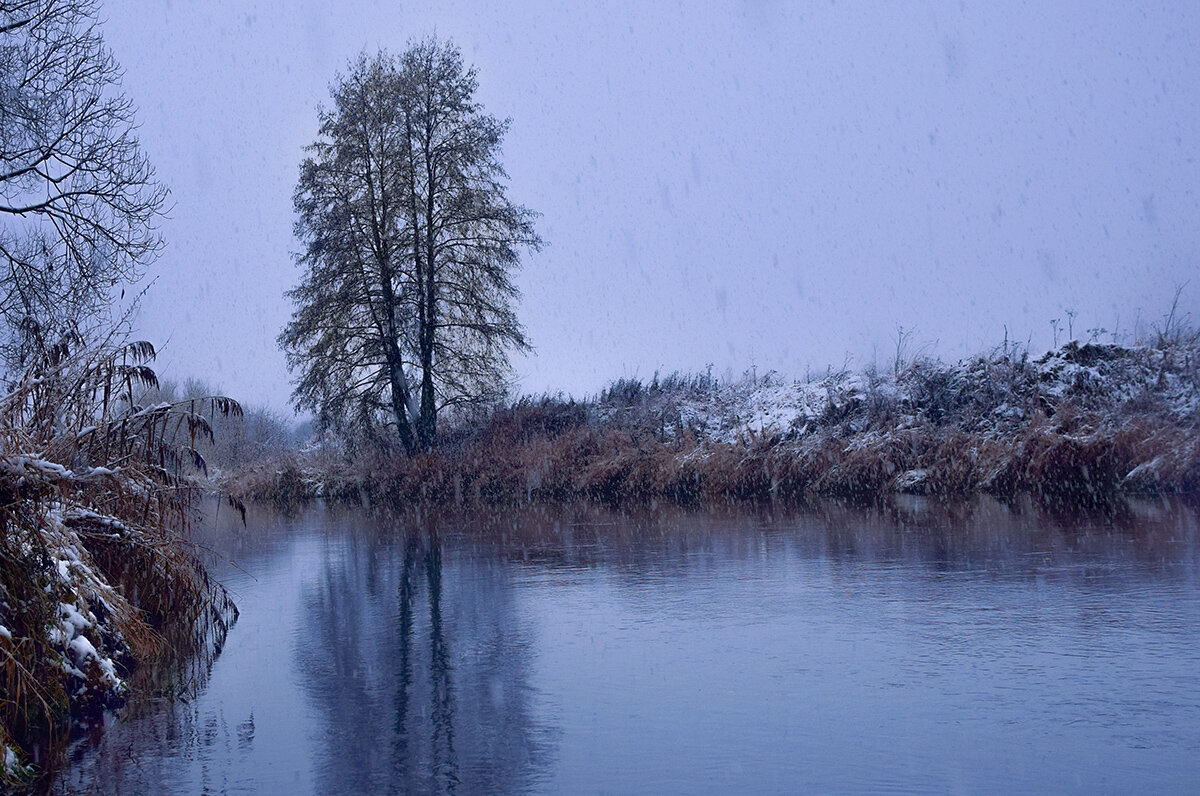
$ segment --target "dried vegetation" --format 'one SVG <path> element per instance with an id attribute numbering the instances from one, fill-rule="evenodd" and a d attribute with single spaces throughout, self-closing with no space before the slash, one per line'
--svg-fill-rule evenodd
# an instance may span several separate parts
<path id="1" fill-rule="evenodd" d="M 1200 485 L 1200 335 L 1170 317 L 1150 344 L 1128 346 L 1072 342 L 1037 359 L 1008 345 L 951 366 L 925 356 L 897 362 L 889 370 L 833 371 L 800 382 L 785 382 L 774 374 L 721 382 L 708 375 L 619 380 L 594 400 L 579 403 L 554 397 L 524 398 L 483 415 L 463 418 L 438 450 L 410 457 L 380 442 L 381 430 L 365 431 L 359 444 L 328 440 L 301 453 L 241 472 L 229 485 L 240 496 L 286 502 L 307 498 L 398 503 L 471 499 L 506 501 L 584 496 L 601 499 L 660 498 L 682 502 L 819 495 L 865 499 L 882 493 L 945 494 L 1029 492 L 1048 499 L 1079 503 L 1102 502 L 1120 493 L 1196 492 Z"/>
<path id="2" fill-rule="evenodd" d="M 126 677 L 140 663 L 182 657 L 205 645 L 219 644 L 237 612 L 222 589 L 210 579 L 183 535 L 199 493 L 194 476 L 207 468 L 199 443 L 211 438 L 213 417 L 241 413 L 235 401 L 217 397 L 141 406 L 134 396 L 158 382 L 149 364 L 155 353 L 148 343 L 85 347 L 82 340 L 70 339 L 45 351 L 0 400 L 0 684 L 0 730 L 5 788 L 16 789 L 31 785 L 50 770 L 71 731 L 95 722 L 104 708 L 120 704 L 127 694 Z"/>

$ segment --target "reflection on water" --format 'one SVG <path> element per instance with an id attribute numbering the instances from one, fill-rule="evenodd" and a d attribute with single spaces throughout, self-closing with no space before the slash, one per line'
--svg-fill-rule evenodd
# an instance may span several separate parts
<path id="1" fill-rule="evenodd" d="M 1200 778 L 1200 557 L 1196 508 L 1177 501 L 1131 503 L 1082 517 L 984 499 L 951 505 L 914 497 L 864 509 L 825 502 L 802 508 L 742 506 L 699 512 L 657 507 L 615 512 L 587 504 L 385 517 L 314 510 L 298 517 L 252 516 L 249 530 L 222 520 L 200 541 L 223 557 L 214 564 L 238 600 L 242 615 L 203 688 L 182 702 L 137 705 L 97 740 L 81 744 L 58 787 L 68 792 L 687 792 L 831 790 L 1171 790 L 1193 786 Z"/>
<path id="2" fill-rule="evenodd" d="M 320 717 L 314 752 L 325 759 L 316 769 L 317 790 L 359 792 L 453 790 L 462 781 L 491 792 L 525 789 L 545 745 L 533 726 L 527 698 L 531 644 L 527 627 L 517 614 L 505 571 L 484 559 L 460 554 L 445 562 L 438 525 L 425 520 L 393 536 L 380 534 L 327 540 L 317 557 L 321 577 L 300 589 L 301 613 L 306 619 L 293 638 L 294 665 L 304 690 Z"/>

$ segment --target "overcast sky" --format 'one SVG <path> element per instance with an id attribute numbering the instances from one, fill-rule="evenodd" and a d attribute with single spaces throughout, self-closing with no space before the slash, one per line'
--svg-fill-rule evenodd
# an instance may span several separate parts
<path id="1" fill-rule="evenodd" d="M 680 369 L 738 373 L 751 366 L 795 377 L 845 360 L 889 362 L 897 325 L 909 326 L 943 358 L 956 358 L 999 343 L 1005 331 L 1039 349 L 1050 345 L 1051 320 L 1076 309 L 1075 336 L 1094 326 L 1125 332 L 1166 312 L 1174 287 L 1200 271 L 1200 2 L 942 2 L 470 3 L 109 0 L 103 7 L 106 39 L 126 71 L 125 90 L 139 105 L 142 143 L 171 190 L 175 209 L 163 229 L 168 243 L 138 321 L 141 335 L 162 346 L 160 365 L 170 376 L 203 376 L 245 402 L 285 406 L 290 379 L 275 340 L 291 309 L 282 292 L 296 282 L 291 197 L 303 148 L 316 134 L 316 110 L 336 72 L 362 48 L 402 50 L 409 39 L 433 33 L 454 40 L 480 72 L 480 98 L 489 112 L 513 120 L 504 152 L 512 199 L 540 212 L 545 251 L 527 258 L 518 279 L 525 296 L 519 311 L 538 354 L 515 361 L 523 390 L 592 394 L 613 378 Z M 1184 294 L 1187 309 L 1200 316 L 1200 278 Z"/>

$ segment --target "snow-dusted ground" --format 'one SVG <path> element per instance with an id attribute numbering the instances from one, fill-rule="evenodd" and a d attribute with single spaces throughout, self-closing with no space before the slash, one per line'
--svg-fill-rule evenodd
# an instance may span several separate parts
<path id="1" fill-rule="evenodd" d="M 144 577 L 148 593 L 164 580 L 171 583 L 173 609 L 185 614 L 193 601 L 206 599 L 206 582 L 174 551 L 167 539 L 153 539 L 117 518 L 92 509 L 82 490 L 100 478 L 116 477 L 119 469 L 81 467 L 74 470 L 31 453 L 0 454 L 0 485 L 21 497 L 10 505 L 0 552 L 6 577 L 0 584 L 0 657 L 10 678 L 4 696 L 14 710 L 28 710 L 36 722 L 62 723 L 68 714 L 77 725 L 98 719 L 103 709 L 122 705 L 129 687 L 121 674 L 144 657 L 166 650 L 138 603 L 137 583 Z M 30 740 L 9 738 L 9 727 L 0 725 L 0 789 L 28 786 L 47 760 L 34 760 L 38 748 L 20 748 Z M 138 571 L 131 594 L 121 589 L 121 561 L 128 576 L 130 566 Z M 116 549 L 117 574 L 99 564 Z M 126 493 L 137 492 L 138 483 L 131 477 L 121 478 Z"/>
<path id="2" fill-rule="evenodd" d="M 665 442 L 693 440 L 698 447 L 689 458 L 704 457 L 721 447 L 770 449 L 775 460 L 800 462 L 810 489 L 863 493 L 883 489 L 906 491 L 1030 488 L 1053 488 L 1057 477 L 1073 480 L 1076 488 L 1098 493 L 1120 486 L 1139 491 L 1194 489 L 1200 482 L 1197 430 L 1200 426 L 1200 346 L 1195 339 L 1171 345 L 1126 347 L 1071 343 L 1034 360 L 1020 352 L 995 352 L 948 364 L 924 357 L 890 369 L 837 370 L 801 381 L 787 381 L 774 373 L 724 382 L 675 376 L 645 384 L 627 380 L 615 384 L 592 405 L 594 426 L 648 429 Z M 859 471 L 851 476 L 836 460 L 850 455 Z M 875 463 L 886 470 L 885 477 L 867 472 Z"/>
<path id="3" fill-rule="evenodd" d="M 821 428 L 840 424 L 850 433 L 882 428 L 905 428 L 921 422 L 946 423 L 1002 437 L 1039 413 L 1051 415 L 1070 400 L 1076 409 L 1100 414 L 1106 422 L 1119 423 L 1134 415 L 1150 412 L 1161 421 L 1195 426 L 1200 416 L 1200 369 L 1197 350 L 1070 344 L 1035 360 L 1015 355 L 979 356 L 950 365 L 923 358 L 895 370 L 839 370 L 802 381 L 787 381 L 773 372 L 757 379 L 748 375 L 731 382 L 673 379 L 603 396 L 598 405 L 599 421 L 619 421 L 639 414 L 653 418 L 669 436 L 691 430 L 701 441 L 734 443 L 783 436 L 799 437 Z"/>
<path id="4" fill-rule="evenodd" d="M 76 527 L 71 526 L 110 518 L 66 508 L 56 502 L 25 519 L 29 524 L 21 536 L 8 540 L 30 561 L 26 566 L 29 578 L 38 578 L 50 610 L 40 638 L 16 637 L 10 628 L 28 624 L 31 607 L 11 591 L 17 584 L 5 583 L 0 590 L 0 652 L 27 678 L 37 675 L 40 682 L 25 683 L 17 689 L 35 690 L 22 698 L 45 698 L 59 687 L 74 711 L 86 704 L 99 707 L 118 704 L 127 692 L 126 684 L 119 674 L 115 659 L 130 652 L 119 621 L 135 611 L 124 597 L 115 590 L 97 570 Z M 11 477 L 15 472 L 24 473 L 23 478 L 68 479 L 73 475 L 65 468 L 32 456 L 5 457 L 2 470 Z M 25 753 L 6 743 L 3 747 L 1 786 L 31 781 L 34 772 Z M 33 649 L 42 660 L 21 662 L 20 649 Z M 114 534 L 124 530 L 118 522 L 111 527 Z"/>

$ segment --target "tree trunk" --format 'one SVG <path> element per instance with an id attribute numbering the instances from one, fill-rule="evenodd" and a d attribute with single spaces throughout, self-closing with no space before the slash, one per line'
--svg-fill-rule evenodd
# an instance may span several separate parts
<path id="1" fill-rule="evenodd" d="M 420 426 L 422 433 L 422 442 L 426 449 L 431 449 L 436 441 L 437 409 L 433 377 L 434 369 L 434 352 L 438 315 L 438 301 L 435 276 L 435 254 L 433 242 L 433 226 L 428 219 L 433 218 L 432 193 L 431 188 L 426 229 L 427 244 L 425 260 L 425 283 L 422 287 L 422 298 L 425 303 L 424 322 L 421 337 L 421 354 L 422 377 L 421 389 Z"/>
<path id="2" fill-rule="evenodd" d="M 382 268 L 382 290 L 386 309 L 385 354 L 391 393 L 392 410 L 395 417 L 400 438 L 406 453 L 410 456 L 416 452 L 418 442 L 413 430 L 413 423 L 417 420 L 412 415 L 412 401 L 406 375 L 403 370 L 403 360 L 399 348 L 395 317 L 395 297 L 391 282 L 390 268 Z"/>
<path id="3" fill-rule="evenodd" d="M 423 372 L 421 386 L 420 426 L 423 447 L 427 450 L 433 448 L 436 443 L 436 396 L 434 388 L 432 366 L 432 356 L 433 350 L 432 333 L 422 349 L 422 366 Z"/>
<path id="4" fill-rule="evenodd" d="M 404 374 L 401 363 L 393 359 L 390 351 L 388 357 L 388 365 L 391 388 L 393 413 L 395 417 L 402 445 L 409 456 L 413 455 L 417 450 L 417 443 L 408 417 L 411 403 L 407 383 L 407 379 Z M 396 355 L 398 360 L 398 349 Z"/>

